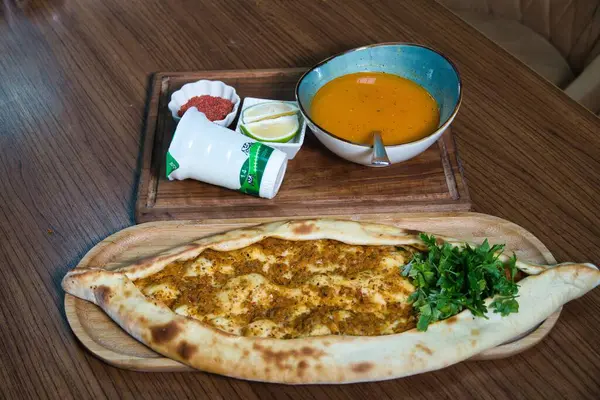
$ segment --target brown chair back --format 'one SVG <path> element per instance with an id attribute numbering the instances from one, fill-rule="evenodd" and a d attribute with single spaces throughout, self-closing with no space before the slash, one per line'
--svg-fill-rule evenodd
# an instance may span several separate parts
<path id="1" fill-rule="evenodd" d="M 500 18 L 517 20 L 544 37 L 557 48 L 567 60 L 574 72 L 578 73 L 597 56 L 600 54 L 600 0 L 437 0 L 442 4 L 455 11 L 472 11 L 496 16 Z"/>

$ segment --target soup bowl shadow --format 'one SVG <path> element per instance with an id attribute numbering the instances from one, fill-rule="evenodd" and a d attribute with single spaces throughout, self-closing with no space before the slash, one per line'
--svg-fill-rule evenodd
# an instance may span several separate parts
<path id="1" fill-rule="evenodd" d="M 438 104 L 440 119 L 437 129 L 429 135 L 417 141 L 396 145 L 386 145 L 385 149 L 392 164 L 408 160 L 422 153 L 438 140 L 454 119 L 461 104 L 462 94 L 460 75 L 454 64 L 439 52 L 428 47 L 416 44 L 400 43 L 381 43 L 349 50 L 324 60 L 307 71 L 300 79 L 296 87 L 295 94 L 301 112 L 305 118 L 309 127 L 320 142 L 335 154 L 352 162 L 372 167 L 373 147 L 369 145 L 350 142 L 319 126 L 311 117 L 311 103 L 319 89 L 332 80 L 345 75 L 361 72 L 381 72 L 399 76 L 410 80 L 418 84 L 428 91 Z"/>

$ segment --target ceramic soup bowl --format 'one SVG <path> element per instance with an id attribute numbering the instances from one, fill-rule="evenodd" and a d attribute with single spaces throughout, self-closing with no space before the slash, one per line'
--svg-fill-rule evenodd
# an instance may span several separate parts
<path id="1" fill-rule="evenodd" d="M 330 81 L 344 75 L 360 72 L 381 72 L 396 75 L 414 81 L 428 91 L 437 102 L 440 113 L 440 119 L 437 129 L 425 138 L 404 144 L 384 146 L 391 163 L 398 163 L 414 157 L 426 150 L 439 138 L 452 122 L 458 111 L 462 96 L 460 76 L 454 64 L 437 51 L 421 45 L 397 43 L 383 43 L 350 50 L 324 60 L 305 73 L 300 79 L 296 87 L 296 99 L 308 125 L 320 142 L 337 155 L 355 163 L 372 166 L 373 148 L 369 145 L 354 143 L 341 138 L 322 128 L 311 119 L 311 103 L 318 90 Z"/>

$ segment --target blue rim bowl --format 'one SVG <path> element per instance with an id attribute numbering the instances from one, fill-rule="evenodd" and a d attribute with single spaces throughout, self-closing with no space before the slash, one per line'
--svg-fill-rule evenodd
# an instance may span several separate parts
<path id="1" fill-rule="evenodd" d="M 462 86 L 459 72 L 455 65 L 446 57 L 434 49 L 421 45 L 409 43 L 380 43 L 349 50 L 325 59 L 304 73 L 296 85 L 295 95 L 300 109 L 313 133 L 325 146 L 338 155 L 351 161 L 366 165 L 371 165 L 372 147 L 368 145 L 350 142 L 324 129 L 312 120 L 310 111 L 312 100 L 320 88 L 330 81 L 344 75 L 360 72 L 381 72 L 395 75 L 412 80 L 427 90 L 437 102 L 440 113 L 440 121 L 436 130 L 426 137 L 416 141 L 397 145 L 385 146 L 388 156 L 393 163 L 404 161 L 418 155 L 432 145 L 443 133 L 455 118 L 462 100 Z"/>

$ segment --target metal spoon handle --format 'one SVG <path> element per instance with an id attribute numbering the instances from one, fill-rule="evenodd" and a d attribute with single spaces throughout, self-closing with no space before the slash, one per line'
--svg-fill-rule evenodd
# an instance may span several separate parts
<path id="1" fill-rule="evenodd" d="M 373 132 L 373 154 L 371 163 L 373 166 L 377 166 L 381 167 L 385 166 L 389 166 L 391 163 L 389 159 L 382 140 L 380 132 L 376 131 L 377 132 Z"/>

